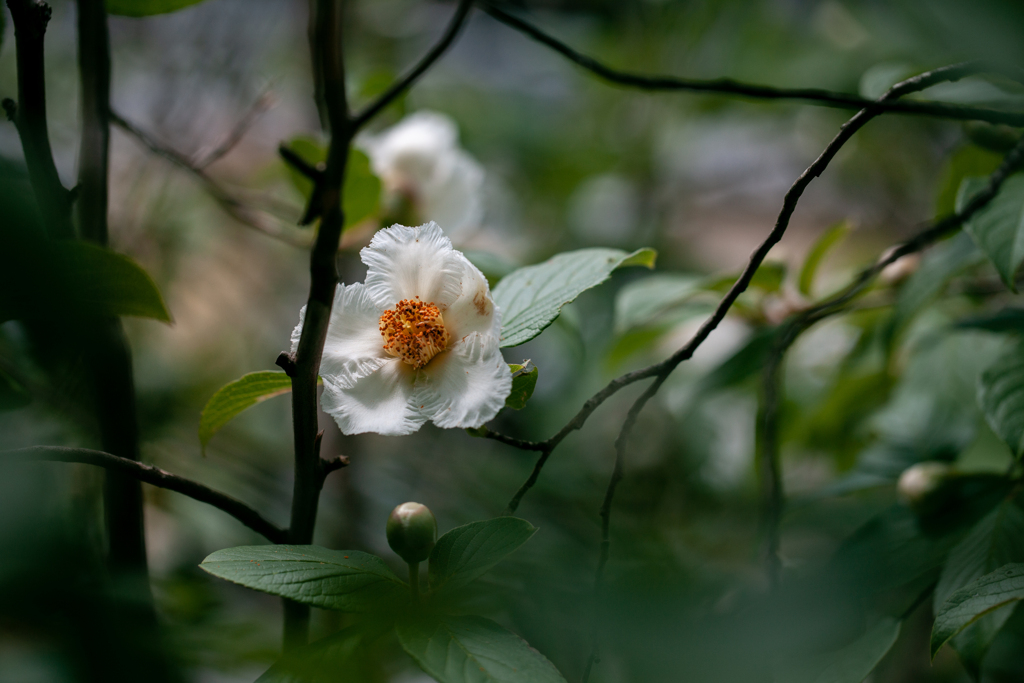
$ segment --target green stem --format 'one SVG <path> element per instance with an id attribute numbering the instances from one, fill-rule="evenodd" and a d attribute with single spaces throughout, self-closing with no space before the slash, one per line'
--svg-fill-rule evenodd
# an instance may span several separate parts
<path id="1" fill-rule="evenodd" d="M 419 568 L 419 562 L 408 563 L 409 571 L 409 578 L 412 598 L 414 603 L 419 601 L 420 593 Z"/>

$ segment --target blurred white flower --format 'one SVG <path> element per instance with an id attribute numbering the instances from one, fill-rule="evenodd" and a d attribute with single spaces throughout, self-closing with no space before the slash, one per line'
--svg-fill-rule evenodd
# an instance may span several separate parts
<path id="1" fill-rule="evenodd" d="M 417 227 L 394 226 L 379 231 L 360 255 L 368 270 L 365 283 L 337 287 L 320 370 L 325 385 L 320 404 L 346 434 L 372 432 L 390 435 L 412 434 L 428 420 L 443 428 L 476 427 L 492 419 L 503 406 L 511 388 L 511 373 L 499 350 L 500 314 L 491 298 L 486 278 L 451 243 L 435 222 Z M 305 309 L 292 335 L 292 352 L 296 352 Z"/>
<path id="2" fill-rule="evenodd" d="M 434 221 L 445 226 L 450 235 L 460 238 L 480 225 L 483 213 L 482 194 L 484 175 L 482 167 L 468 154 L 458 146 L 458 131 L 454 121 L 441 113 L 422 111 L 408 116 L 394 126 L 375 136 L 364 136 L 357 142 L 370 158 L 372 170 L 383 182 L 385 193 L 385 205 L 397 216 L 407 213 L 419 221 Z"/>

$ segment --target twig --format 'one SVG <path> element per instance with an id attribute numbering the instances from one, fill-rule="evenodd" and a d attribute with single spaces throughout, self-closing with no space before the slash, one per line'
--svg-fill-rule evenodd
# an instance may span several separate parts
<path id="1" fill-rule="evenodd" d="M 609 398 L 623 388 L 636 382 L 653 377 L 666 377 L 681 363 L 689 359 L 725 317 L 734 302 L 746 290 L 754 274 L 772 248 L 783 236 L 800 198 L 813 179 L 820 175 L 844 144 L 869 121 L 884 112 L 873 104 L 848 120 L 822 153 L 801 175 L 785 195 L 782 209 L 772 230 L 750 256 L 747 265 L 717 306 L 715 310 L 686 344 L 669 357 L 657 363 L 619 376 L 586 401 L 578 413 L 558 432 L 547 440 L 531 444 L 529 450 L 541 450 L 542 456 L 528 479 L 511 500 L 508 507 L 513 512 L 527 491 L 535 484 L 540 471 L 551 452 L 573 431 L 581 429 L 591 414 Z M 879 99 L 880 103 L 948 81 L 961 79 L 986 67 L 977 63 L 966 63 L 944 67 L 910 78 L 894 86 Z M 489 430 L 485 437 L 511 444 L 512 438 Z"/>
<path id="2" fill-rule="evenodd" d="M 186 478 L 166 472 L 162 469 L 100 451 L 90 449 L 49 446 L 36 446 L 0 452 L 0 456 L 6 462 L 37 462 L 41 461 L 79 463 L 96 466 L 126 474 L 136 480 L 185 495 L 195 500 L 206 503 L 230 515 L 249 528 L 263 536 L 272 543 L 287 543 L 287 532 L 265 519 L 255 510 L 239 500 Z"/>
<path id="3" fill-rule="evenodd" d="M 224 189 L 203 169 L 193 165 L 191 160 L 185 155 L 157 142 L 154 138 L 116 112 L 110 110 L 110 121 L 148 148 L 152 152 L 191 174 L 200 181 L 207 193 L 230 215 L 242 224 L 275 239 L 297 247 L 310 247 L 310 240 L 293 237 L 280 228 L 281 221 L 270 218 L 267 213 L 250 207 Z"/>
<path id="4" fill-rule="evenodd" d="M 351 126 L 353 131 L 358 131 L 371 119 L 395 100 L 404 92 L 444 54 L 454 41 L 465 23 L 474 0 L 459 0 L 458 6 L 443 35 L 433 47 L 410 70 L 391 86 L 374 101 L 352 117 Z"/>
<path id="5" fill-rule="evenodd" d="M 907 101 L 893 101 L 880 104 L 864 98 L 846 93 L 813 88 L 779 88 L 742 82 L 726 78 L 703 80 L 660 75 L 650 76 L 616 70 L 593 58 L 579 52 L 533 25 L 506 12 L 490 2 L 484 2 L 481 7 L 487 14 L 557 52 L 602 79 L 615 84 L 650 91 L 682 91 L 717 94 L 761 100 L 794 100 L 822 106 L 852 110 L 874 107 L 886 112 L 925 116 L 964 121 L 974 120 L 1020 127 L 1024 126 L 1024 113 L 935 102 Z M 991 70 L 1006 74 L 1007 71 L 990 66 L 983 70 Z M 1020 73 L 1008 72 L 1011 78 L 1021 79 Z"/>
<path id="6" fill-rule="evenodd" d="M 27 169 L 48 234 L 53 237 L 67 239 L 75 236 L 71 218 L 71 194 L 62 186 L 54 161 L 48 135 L 45 94 L 44 37 L 51 13 L 50 6 L 33 0 L 7 0 L 15 30 L 18 80 L 18 104 L 8 99 L 2 103 L 9 119 L 15 123 L 22 145 Z"/>
<path id="7" fill-rule="evenodd" d="M 246 133 L 259 116 L 273 106 L 274 96 L 268 91 L 264 91 L 253 103 L 242 117 L 220 143 L 207 152 L 203 151 L 196 155 L 196 159 L 193 164 L 195 168 L 201 171 L 228 154 L 242 139 Z"/>

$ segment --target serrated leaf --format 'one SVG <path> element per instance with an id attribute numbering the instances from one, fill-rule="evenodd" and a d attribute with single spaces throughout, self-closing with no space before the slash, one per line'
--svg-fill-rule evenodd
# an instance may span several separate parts
<path id="1" fill-rule="evenodd" d="M 169 13 L 197 4 L 203 0 L 106 0 L 106 7 L 108 14 L 135 17 L 141 17 Z"/>
<path id="2" fill-rule="evenodd" d="M 866 679 L 897 640 L 902 623 L 893 618 L 883 618 L 866 631 L 861 637 L 839 650 L 809 657 L 797 663 L 783 666 L 774 678 L 775 683 L 861 683 Z"/>
<path id="3" fill-rule="evenodd" d="M 363 552 L 348 550 L 337 551 L 315 546 L 264 545 L 229 548 L 212 553 L 198 566 L 212 575 L 256 590 L 284 597 L 316 607 L 352 612 L 375 610 L 408 594 L 408 588 L 379 557 Z"/>
<path id="4" fill-rule="evenodd" d="M 439 538 L 430 554 L 429 563 L 429 582 L 432 589 L 451 589 L 467 584 L 482 575 L 528 540 L 538 529 L 524 519 L 506 516 L 470 523 L 451 530 Z"/>
<path id="5" fill-rule="evenodd" d="M 977 579 L 963 588 L 953 593 L 937 611 L 931 637 L 931 653 L 933 657 L 946 642 L 983 616 L 1003 606 L 1018 602 L 1024 598 L 1024 564 L 1016 563 L 1006 565 Z"/>
<path id="6" fill-rule="evenodd" d="M 532 395 L 536 386 L 539 370 L 536 366 L 526 372 L 522 372 L 524 366 L 518 365 L 510 365 L 510 370 L 514 373 L 518 372 L 520 374 L 514 374 L 513 379 L 511 392 L 507 398 L 505 406 L 517 410 L 523 409 L 529 399 Z"/>
<path id="7" fill-rule="evenodd" d="M 1014 456 L 1019 458 L 1024 452 L 1024 345 L 1017 344 L 980 375 L 978 387 L 978 401 L 987 422 L 992 429 L 1009 447 Z"/>
<path id="8" fill-rule="evenodd" d="M 594 248 L 562 253 L 542 263 L 518 269 L 502 279 L 493 290 L 494 301 L 502 312 L 501 347 L 518 346 L 537 336 L 557 318 L 562 307 L 573 301 L 583 292 L 604 282 L 616 268 L 632 265 L 653 266 L 657 253 L 651 249 L 643 249 L 630 253 L 615 249 Z"/>
<path id="9" fill-rule="evenodd" d="M 549 660 L 518 636 L 490 620 L 477 616 L 422 615 L 401 620 L 397 628 L 398 638 L 402 646 L 424 671 L 441 683 L 565 683 L 565 679 Z"/>
<path id="10" fill-rule="evenodd" d="M 1014 500 L 1005 500 L 980 521 L 962 541 L 954 547 L 946 561 L 934 592 L 933 609 L 938 610 L 952 594 L 981 577 L 1007 564 L 1024 561 L 1024 512 Z M 977 670 L 992 641 L 1009 616 L 1012 609 L 1002 608 L 984 616 L 953 638 L 952 644 L 968 669 Z"/>
<path id="11" fill-rule="evenodd" d="M 813 244 L 805 259 L 799 275 L 798 286 L 800 293 L 808 297 L 813 295 L 813 286 L 819 265 L 830 250 L 847 236 L 851 229 L 849 222 L 841 221 L 828 228 Z"/>
<path id="12" fill-rule="evenodd" d="M 1013 291 L 1017 292 L 1015 280 L 1024 257 L 1024 175 L 1016 174 L 1006 179 L 997 195 L 985 206 L 964 223 L 964 229 L 992 262 L 1005 284 Z M 989 179 L 972 177 L 963 180 L 957 198 L 957 210 L 961 211 L 971 199 L 987 186 Z"/>
<path id="13" fill-rule="evenodd" d="M 615 330 L 617 334 L 623 334 L 634 328 L 649 324 L 663 314 L 687 302 L 704 290 L 704 278 L 681 274 L 656 274 L 627 284 L 618 292 L 615 302 Z"/>
<path id="14" fill-rule="evenodd" d="M 204 449 L 213 435 L 232 419 L 245 410 L 265 400 L 291 391 L 291 379 L 282 371 L 260 371 L 247 374 L 220 388 L 205 405 L 201 414 L 199 428 L 199 439 Z"/>

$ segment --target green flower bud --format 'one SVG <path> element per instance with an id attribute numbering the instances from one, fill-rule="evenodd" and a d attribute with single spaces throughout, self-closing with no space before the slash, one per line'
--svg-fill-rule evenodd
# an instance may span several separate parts
<path id="1" fill-rule="evenodd" d="M 403 560 L 410 564 L 426 560 L 435 543 L 437 532 L 436 520 L 430 510 L 424 505 L 412 501 L 396 506 L 389 516 L 386 528 L 386 534 L 389 545 Z"/>
<path id="2" fill-rule="evenodd" d="M 935 500 L 938 492 L 953 473 L 953 469 L 949 464 L 942 462 L 920 462 L 906 469 L 901 475 L 897 484 L 897 492 L 901 500 L 912 508 L 925 512 Z"/>

